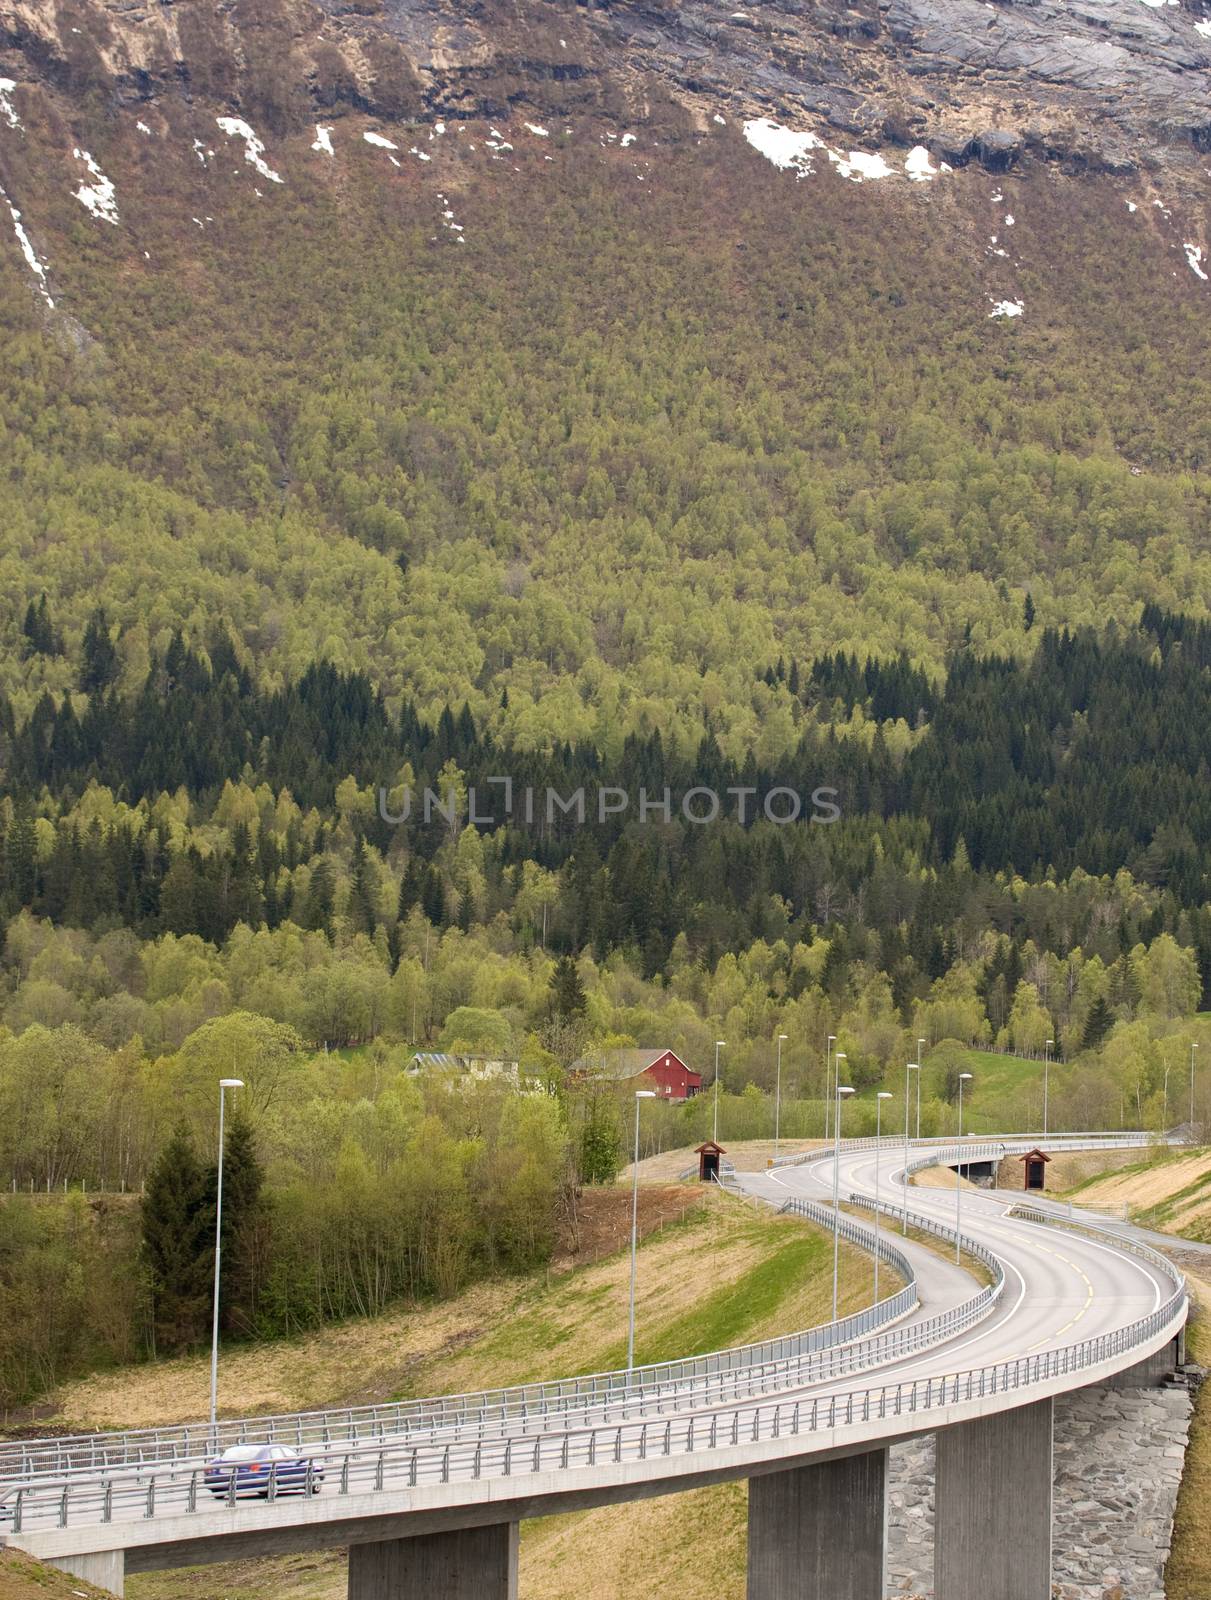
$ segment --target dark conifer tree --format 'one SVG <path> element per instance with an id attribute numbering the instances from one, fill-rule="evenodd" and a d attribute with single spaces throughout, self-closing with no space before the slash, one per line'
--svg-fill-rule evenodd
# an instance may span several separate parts
<path id="1" fill-rule="evenodd" d="M 440 872 L 431 866 L 427 871 L 424 884 L 421 903 L 424 915 L 436 928 L 444 925 L 446 914 L 446 906 L 444 885 Z"/>
<path id="2" fill-rule="evenodd" d="M 150 1290 L 153 1353 L 164 1355 L 186 1350 L 200 1343 L 205 1334 L 212 1294 L 214 1205 L 213 1182 L 198 1162 L 189 1135 L 181 1124 L 167 1143 L 149 1176 L 142 1205 L 142 1254 Z"/>
<path id="3" fill-rule="evenodd" d="M 118 653 L 110 635 L 108 622 L 103 608 L 99 608 L 90 616 L 84 632 L 78 682 L 81 691 L 90 695 L 102 691 L 115 681 L 120 669 Z"/>
<path id="4" fill-rule="evenodd" d="M 355 931 L 373 934 L 377 923 L 369 881 L 369 867 L 365 839 L 359 835 L 354 848 L 352 864 L 352 876 L 349 906 L 349 921 Z"/>
<path id="5" fill-rule="evenodd" d="M 37 602 L 30 601 L 25 614 L 22 631 L 24 638 L 23 653 L 27 658 L 34 655 L 54 656 L 62 653 L 62 640 L 52 624 L 46 593 L 42 592 Z"/>
<path id="6" fill-rule="evenodd" d="M 1101 1045 L 1114 1023 L 1114 1015 L 1105 997 L 1099 996 L 1094 1002 L 1087 1017 L 1082 1039 L 1082 1047 L 1089 1050 L 1096 1049 Z"/>
<path id="7" fill-rule="evenodd" d="M 334 886 L 331 868 L 324 857 L 317 862 L 312 874 L 306 898 L 299 922 L 307 930 L 324 932 L 330 939 L 333 931 L 332 922 L 334 902 Z"/>
<path id="8" fill-rule="evenodd" d="M 221 1316 L 225 1330 L 242 1336 L 255 1330 L 263 1263 L 266 1257 L 268 1232 L 263 1197 L 264 1175 L 251 1122 L 238 1104 L 229 1111 L 225 1138 L 223 1183 Z"/>
<path id="9" fill-rule="evenodd" d="M 554 1015 L 564 1020 L 583 1015 L 586 1007 L 586 999 L 575 960 L 566 954 L 558 958 L 550 980 L 551 1007 Z"/>

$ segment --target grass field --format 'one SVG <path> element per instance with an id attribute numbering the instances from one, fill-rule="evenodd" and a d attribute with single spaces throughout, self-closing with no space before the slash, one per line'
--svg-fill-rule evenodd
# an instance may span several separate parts
<path id="1" fill-rule="evenodd" d="M 649 1237 L 639 1253 L 637 1358 L 642 1362 L 765 1337 L 828 1319 L 831 1293 L 831 1241 L 798 1221 L 750 1209 L 715 1191 L 692 1213 Z M 523 1529 L 520 1590 L 523 1600 L 560 1600 L 577 1591 L 601 1600 L 674 1593 L 682 1600 L 737 1600 L 743 1595 L 746 1503 L 743 1483 L 527 1524 Z M 512 1287 L 499 1299 L 494 1285 L 471 1303 L 449 1307 L 445 1345 L 419 1352 L 408 1374 L 408 1393 L 433 1393 L 599 1369 L 623 1360 L 629 1259 L 625 1251 L 600 1262 Z M 336 1552 L 130 1577 L 126 1587 L 129 1600 L 345 1600 L 345 1555 Z M 317 1367 L 318 1350 L 275 1345 L 280 1388 L 314 1394 L 328 1381 L 332 1400 L 348 1389 L 356 1371 L 357 1347 L 345 1344 Z M 870 1298 L 869 1259 L 842 1246 L 842 1309 L 856 1309 Z M 222 1379 L 228 1399 L 239 1374 L 239 1353 L 226 1357 Z M 374 1338 L 401 1336 L 404 1327 L 394 1322 Z M 887 1293 L 894 1285 L 885 1271 L 880 1284 Z"/>
<path id="2" fill-rule="evenodd" d="M 964 1091 L 964 1130 L 974 1133 L 1032 1131 L 1041 1124 L 1044 1067 L 1042 1061 L 974 1049 L 961 1050 L 961 1069 L 974 1075 Z M 903 1130 L 905 1070 L 900 1064 L 889 1070 L 881 1084 L 869 1085 L 856 1094 L 842 1130 L 865 1134 L 874 1132 L 873 1100 L 880 1089 L 890 1092 L 894 1098 L 883 1106 L 883 1132 Z M 942 1103 L 941 1069 L 935 1053 L 925 1052 L 921 1090 L 923 1135 L 946 1135 L 957 1128 L 957 1105 Z M 1050 1070 L 1050 1089 L 1053 1095 L 1062 1088 L 1067 1067 L 1053 1061 Z M 913 1081 L 910 1088 L 910 1126 L 915 1133 L 916 1087 Z"/>

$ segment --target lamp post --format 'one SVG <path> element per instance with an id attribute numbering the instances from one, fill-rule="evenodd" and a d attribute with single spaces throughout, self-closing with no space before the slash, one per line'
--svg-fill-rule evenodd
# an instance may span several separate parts
<path id="1" fill-rule="evenodd" d="M 210 1421 L 212 1436 L 215 1431 L 217 1408 L 217 1380 L 219 1329 L 222 1207 L 225 1135 L 225 1090 L 244 1088 L 243 1080 L 226 1078 L 219 1081 L 219 1133 L 216 1192 L 216 1221 L 214 1267 L 210 1400 Z"/>
<path id="2" fill-rule="evenodd" d="M 1170 1067 L 1166 1059 L 1164 1065 L 1163 1100 L 1163 1114 L 1162 1133 L 1168 1133 L 1168 1083 Z"/>
<path id="3" fill-rule="evenodd" d="M 833 1093 L 832 1058 L 832 1047 L 836 1040 L 836 1036 L 828 1035 L 826 1045 L 826 1079 L 824 1091 L 824 1138 L 827 1142 L 830 1132 L 830 1116 Z"/>
<path id="4" fill-rule="evenodd" d="M 1195 1052 L 1198 1047 L 1198 1041 L 1192 1041 L 1190 1052 L 1190 1092 L 1189 1119 L 1191 1134 L 1191 1139 L 1193 1139 L 1195 1120 Z"/>
<path id="5" fill-rule="evenodd" d="M 876 1097 L 876 1142 L 874 1230 L 875 1234 L 874 1263 L 874 1281 L 873 1304 L 877 1304 L 879 1295 L 879 1229 L 881 1130 L 881 1113 L 882 1101 L 892 1099 L 892 1094 L 887 1091 L 879 1091 Z"/>
<path id="6" fill-rule="evenodd" d="M 776 1079 L 775 1108 L 774 1155 L 776 1160 L 779 1152 L 780 1128 L 780 1094 L 782 1047 L 788 1036 L 780 1033 L 777 1037 L 777 1056 Z"/>
<path id="7" fill-rule="evenodd" d="M 636 1090 L 635 1095 L 635 1135 L 634 1139 L 631 1250 L 628 1341 L 627 1352 L 627 1371 L 632 1373 L 634 1362 L 637 1261 L 637 1206 L 640 1117 L 640 1100 L 657 1097 L 654 1090 Z"/>
<path id="8" fill-rule="evenodd" d="M 906 1236 L 907 1226 L 908 1175 L 909 1153 L 909 1111 L 910 1101 L 909 1097 L 910 1073 L 917 1072 L 918 1098 L 919 1102 L 920 1063 L 911 1062 L 906 1064 L 905 1075 L 905 1088 L 904 1153 L 905 1169 L 903 1175 L 903 1215 L 902 1232 Z"/>
<path id="9" fill-rule="evenodd" d="M 726 1041 L 716 1040 L 715 1046 L 714 1094 L 713 1123 L 713 1142 L 718 1144 L 719 1072 L 719 1052 Z"/>
<path id="10" fill-rule="evenodd" d="M 916 1081 L 916 1138 L 919 1142 L 921 1135 L 921 1118 L 920 1114 L 921 1100 L 921 1085 L 920 1074 Z M 923 1064 L 924 1058 L 924 1048 L 927 1040 L 920 1037 L 917 1041 L 918 1048 L 917 1057 L 917 1064 Z"/>
<path id="11" fill-rule="evenodd" d="M 832 1321 L 837 1321 L 838 1309 L 839 1237 L 839 1170 L 841 1105 L 844 1097 L 854 1094 L 853 1087 L 843 1086 L 838 1083 L 835 1096 L 834 1119 L 834 1177 L 833 1192 L 834 1214 L 834 1251 L 832 1297 Z M 836 1053 L 838 1080 L 840 1074 L 839 1061 L 847 1059 L 844 1053 Z"/>
<path id="12" fill-rule="evenodd" d="M 1047 1137 L 1049 1129 L 1049 1075 L 1050 1051 L 1054 1042 L 1050 1037 L 1045 1043 L 1044 1070 L 1043 1123 L 1043 1136 Z"/>
<path id="13" fill-rule="evenodd" d="M 961 1169 L 963 1084 L 972 1080 L 972 1073 L 960 1073 L 959 1079 L 958 1118 L 959 1164 L 956 1174 L 956 1238 L 955 1255 L 956 1263 L 960 1262 L 960 1233 L 961 1213 L 962 1173 Z"/>

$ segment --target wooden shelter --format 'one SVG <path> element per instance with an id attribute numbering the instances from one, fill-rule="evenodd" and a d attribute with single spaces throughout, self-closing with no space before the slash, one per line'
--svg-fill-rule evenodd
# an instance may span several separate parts
<path id="1" fill-rule="evenodd" d="M 721 1157 L 727 1152 L 712 1139 L 697 1147 L 696 1153 L 699 1158 L 699 1181 L 704 1182 L 719 1180 Z"/>
<path id="2" fill-rule="evenodd" d="M 1043 1190 L 1045 1186 L 1045 1166 L 1052 1158 L 1036 1148 L 1018 1157 L 1024 1164 L 1024 1190 Z"/>

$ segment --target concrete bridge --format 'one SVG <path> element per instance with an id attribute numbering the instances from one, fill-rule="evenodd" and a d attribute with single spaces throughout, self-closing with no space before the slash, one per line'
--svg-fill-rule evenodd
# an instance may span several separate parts
<path id="1" fill-rule="evenodd" d="M 924 1164 L 966 1165 L 1035 1140 L 917 1144 L 889 1139 L 845 1144 L 840 1165 L 845 1236 L 872 1249 L 875 1158 L 882 1164 L 881 1257 L 902 1274 L 906 1286 L 856 1317 L 761 1344 L 642 1369 L 398 1405 L 177 1428 L 0 1445 L 0 1499 L 7 1505 L 6 1541 L 120 1595 L 128 1572 L 348 1545 L 350 1600 L 508 1600 L 516 1595 L 519 1520 L 744 1478 L 749 1480 L 748 1600 L 884 1600 L 887 1448 L 896 1440 L 936 1433 L 936 1600 L 1050 1600 L 1052 1397 L 1088 1385 L 1151 1382 L 1178 1363 L 1188 1303 L 1183 1278 L 1165 1258 L 1127 1233 L 999 1192 L 962 1194 L 963 1243 L 988 1281 L 984 1283 L 901 1229 L 954 1242 L 955 1191 L 906 1188 L 904 1173 Z M 204 1460 L 237 1439 L 287 1441 L 324 1462 L 322 1493 L 277 1496 L 272 1478 L 266 1501 L 214 1501 L 201 1480 Z M 832 1153 L 819 1153 L 729 1181 L 748 1194 L 831 1227 Z M 1104 1136 L 1045 1144 L 1047 1148 L 1103 1145 Z M 1116 1142 L 1150 1143 L 1147 1135 L 1123 1135 Z"/>

